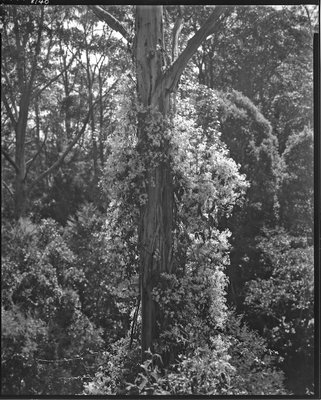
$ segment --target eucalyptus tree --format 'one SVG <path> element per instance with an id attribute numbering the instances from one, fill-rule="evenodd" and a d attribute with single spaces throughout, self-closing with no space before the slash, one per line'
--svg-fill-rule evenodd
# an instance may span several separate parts
<path id="1" fill-rule="evenodd" d="M 220 22 L 229 11 L 226 7 L 219 6 L 215 7 L 209 17 L 188 42 L 182 52 L 178 54 L 178 41 L 183 19 L 180 12 L 172 30 L 172 49 L 167 49 L 164 37 L 164 6 L 135 6 L 135 36 L 133 37 L 122 22 L 104 8 L 99 6 L 90 6 L 97 16 L 115 30 L 128 44 L 131 49 L 136 70 L 137 96 L 139 106 L 137 130 L 138 140 L 138 148 L 145 159 L 146 163 L 145 189 L 146 201 L 141 207 L 138 231 L 138 239 L 140 271 L 140 286 L 142 306 L 142 356 L 149 348 L 153 349 L 153 341 L 157 338 L 156 323 L 159 318 L 156 302 L 152 299 L 152 291 L 161 273 L 175 273 L 175 264 L 173 259 L 174 201 L 174 191 L 173 174 L 170 159 L 170 151 L 171 143 L 168 134 L 168 119 L 173 111 L 172 102 L 180 77 L 188 62 L 202 42 L 211 34 L 219 28 Z"/>

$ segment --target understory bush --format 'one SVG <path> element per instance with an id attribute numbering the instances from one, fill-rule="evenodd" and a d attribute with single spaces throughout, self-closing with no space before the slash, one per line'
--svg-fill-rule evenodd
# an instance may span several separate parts
<path id="1" fill-rule="evenodd" d="M 104 353 L 104 361 L 99 368 L 94 379 L 86 384 L 84 393 L 90 395 L 122 394 L 131 395 L 184 395 L 188 394 L 199 395 L 281 395 L 288 394 L 283 386 L 284 374 L 274 367 L 279 354 L 269 350 L 264 340 L 256 333 L 250 330 L 242 321 L 241 317 L 229 312 L 229 321 L 221 332 L 210 338 L 209 345 L 199 346 L 195 343 L 189 343 L 189 349 L 183 354 L 179 354 L 174 362 L 165 369 L 162 358 L 158 353 L 147 352 L 145 361 L 141 364 L 141 350 L 136 341 L 131 349 L 129 336 L 114 343 L 110 351 Z"/>
<path id="2" fill-rule="evenodd" d="M 78 293 L 75 289 L 84 278 L 82 272 L 75 266 L 75 256 L 66 243 L 62 230 L 57 223 L 49 219 L 36 224 L 27 219 L 22 219 L 14 225 L 4 225 L 2 248 L 1 290 L 2 296 L 2 334 L 1 338 L 2 360 L 1 368 L 2 382 L 2 394 L 30 395 L 37 394 L 72 394 L 81 392 L 84 380 L 92 378 L 103 342 L 101 335 L 102 331 L 83 313 Z"/>
<path id="3" fill-rule="evenodd" d="M 251 325 L 256 328 L 267 341 L 269 347 L 279 352 L 281 357 L 278 363 L 279 367 L 283 369 L 290 378 L 285 381 L 294 393 L 305 394 L 304 387 L 309 392 L 313 391 L 314 329 L 314 256 L 313 247 L 309 245 L 309 239 L 305 236 L 293 236 L 282 230 L 276 231 L 266 231 L 264 237 L 261 237 L 258 243 L 258 247 L 261 251 L 261 265 L 271 273 L 264 279 L 253 279 L 247 283 L 245 303 L 247 318 Z"/>
<path id="4" fill-rule="evenodd" d="M 229 267 L 230 231 L 219 226 L 219 220 L 231 217 L 235 205 L 241 206 L 249 184 L 240 172 L 240 167 L 231 157 L 222 140 L 218 121 L 210 126 L 198 121 L 196 104 L 199 100 L 195 94 L 191 96 L 178 98 L 179 110 L 173 124 L 163 120 L 162 116 L 146 110 L 152 128 L 147 139 L 153 141 L 152 152 L 147 157 L 154 168 L 161 156 L 158 136 L 161 131 L 170 143 L 170 161 L 173 172 L 175 204 L 175 222 L 173 236 L 173 272 L 155 272 L 155 279 L 152 283 L 152 298 L 156 316 L 153 347 L 141 363 L 140 328 L 141 318 L 139 312 L 131 315 L 131 327 L 136 326 L 104 352 L 104 359 L 94 379 L 86 384 L 84 393 L 91 395 L 120 394 L 201 394 L 219 395 L 232 394 L 283 394 L 283 374 L 274 368 L 275 359 L 259 336 L 249 330 L 239 319 L 228 313 L 226 298 L 227 279 L 225 270 Z M 139 246 L 137 233 L 130 228 L 138 224 L 146 200 L 145 185 L 146 171 L 149 164 L 143 163 L 137 142 L 136 129 L 130 119 L 136 114 L 128 98 L 122 98 L 120 104 L 122 119 L 110 145 L 111 156 L 106 164 L 101 186 L 111 200 L 107 212 L 109 224 L 109 236 L 116 244 L 121 238 L 121 253 L 114 250 L 110 253 L 115 263 L 132 274 L 138 272 Z M 132 270 L 127 269 L 127 260 L 131 261 Z M 219 100 L 215 95 L 212 100 L 218 105 Z"/>

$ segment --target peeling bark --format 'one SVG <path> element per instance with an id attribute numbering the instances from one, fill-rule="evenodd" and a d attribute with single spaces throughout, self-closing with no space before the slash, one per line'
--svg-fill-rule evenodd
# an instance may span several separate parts
<path id="1" fill-rule="evenodd" d="M 178 46 L 179 38 L 183 25 L 183 23 L 182 6 L 178 6 L 178 12 L 179 14 L 177 19 L 175 22 L 173 30 L 173 34 L 172 53 L 172 62 L 173 62 L 177 59 L 178 55 Z"/>
<path id="2" fill-rule="evenodd" d="M 142 309 L 142 355 L 144 359 L 144 350 L 153 349 L 153 341 L 157 339 L 158 333 L 156 327 L 158 307 L 152 298 L 152 291 L 161 273 L 166 272 L 170 273 L 172 269 L 171 253 L 172 249 L 173 199 L 173 188 L 170 167 L 167 162 L 163 162 L 148 172 L 147 183 L 147 203 L 141 213 L 141 221 L 139 229 L 139 240 L 141 271 L 140 270 Z M 153 95 L 158 83 L 162 76 L 163 59 L 162 50 L 164 41 L 163 34 L 163 11 L 162 6 L 137 6 L 136 21 L 136 57 L 138 98 L 145 107 L 150 106 L 166 116 L 169 105 L 169 94 L 161 93 L 156 99 Z M 151 133 L 145 131 L 144 116 L 140 116 L 139 140 L 143 142 Z M 165 142 L 163 153 L 168 152 L 168 147 Z"/>

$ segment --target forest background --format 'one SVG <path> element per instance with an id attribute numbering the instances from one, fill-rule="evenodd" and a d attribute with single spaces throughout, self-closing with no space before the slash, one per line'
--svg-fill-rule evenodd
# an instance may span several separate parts
<path id="1" fill-rule="evenodd" d="M 146 394 L 226 394 L 239 395 L 314 394 L 314 346 L 313 145 L 313 37 L 318 28 L 318 5 L 270 7 L 159 6 L 149 13 L 159 22 L 158 43 L 143 54 L 138 40 L 150 40 L 142 28 L 147 11 L 135 6 L 5 6 L 2 24 L 2 120 L 2 270 L 2 339 L 1 395 Z M 210 26 L 171 86 L 154 108 L 151 100 L 141 96 L 147 83 L 144 59 L 160 71 L 156 78 L 169 77 L 197 36 Z"/>

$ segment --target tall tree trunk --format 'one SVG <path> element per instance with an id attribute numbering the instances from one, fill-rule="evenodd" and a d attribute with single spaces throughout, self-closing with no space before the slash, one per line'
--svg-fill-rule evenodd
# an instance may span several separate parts
<path id="1" fill-rule="evenodd" d="M 99 91 L 99 155 L 101 168 L 103 168 L 105 159 L 104 158 L 104 147 L 106 140 L 105 135 L 103 130 L 104 126 L 104 115 L 103 94 L 103 85 L 100 68 L 98 73 Z"/>
<path id="2" fill-rule="evenodd" d="M 158 308 L 152 297 L 152 291 L 161 273 L 172 271 L 172 262 L 171 258 L 172 244 L 173 204 L 173 189 L 171 172 L 168 162 L 164 161 L 147 172 L 147 202 L 141 214 L 141 220 L 139 230 L 139 240 L 141 271 L 142 326 L 142 357 L 147 349 L 153 349 L 153 341 L 157 339 L 158 333 L 156 327 Z M 137 87 L 139 101 L 146 107 L 150 106 L 155 110 L 160 112 L 165 118 L 168 111 L 169 103 L 169 95 L 162 91 L 158 97 L 153 96 L 162 74 L 163 58 L 162 54 L 163 42 L 163 11 L 162 6 L 137 6 L 136 19 L 136 47 Z M 149 117 L 147 112 L 140 116 L 139 140 L 142 144 L 154 132 L 146 132 L 145 119 Z M 163 152 L 168 152 L 168 146 L 165 141 Z"/>
<path id="3" fill-rule="evenodd" d="M 26 190 L 25 183 L 26 169 L 25 146 L 25 139 L 28 115 L 29 110 L 30 96 L 31 91 L 26 89 L 21 97 L 20 103 L 20 107 L 19 116 L 15 131 L 16 140 L 15 157 L 15 162 L 18 168 L 16 172 L 15 179 L 15 216 L 17 220 L 24 215 L 26 208 Z"/>
<path id="4" fill-rule="evenodd" d="M 88 90 L 88 95 L 90 111 L 90 124 L 91 128 L 92 146 L 93 163 L 94 181 L 94 187 L 96 191 L 96 187 L 97 189 L 99 179 L 98 164 L 98 151 L 96 138 L 95 127 L 94 99 L 93 98 L 93 88 L 94 74 L 91 69 L 90 62 L 90 57 L 88 47 L 89 46 L 87 42 L 85 42 L 86 50 L 86 62 L 87 60 L 86 67 L 87 80 Z"/>
<path id="5" fill-rule="evenodd" d="M 72 136 L 71 119 L 70 110 L 72 105 L 70 99 L 71 91 L 69 79 L 69 72 L 67 66 L 67 55 L 64 53 L 63 44 L 60 40 L 59 44 L 62 58 L 61 67 L 64 71 L 62 75 L 64 90 L 65 103 L 64 106 L 64 117 L 65 129 L 66 133 L 64 137 L 58 140 L 58 150 L 59 152 L 63 151 L 64 145 L 70 140 Z"/>
<path id="6" fill-rule="evenodd" d="M 16 62 L 18 73 L 18 80 L 21 92 L 21 96 L 19 104 L 19 114 L 16 126 L 15 127 L 15 138 L 16 142 L 15 153 L 15 162 L 16 168 L 14 200 L 15 206 L 15 218 L 18 219 L 24 215 L 26 210 L 27 193 L 26 188 L 26 168 L 25 143 L 27 124 L 31 98 L 38 60 L 38 56 L 40 52 L 43 27 L 44 13 L 43 8 L 41 11 L 34 56 L 31 65 L 30 76 L 28 80 L 26 75 L 25 68 L 24 50 L 22 46 L 19 27 L 16 10 L 14 8 L 15 24 L 16 46 L 19 55 Z"/>

